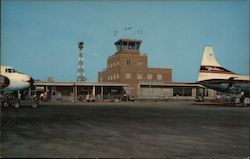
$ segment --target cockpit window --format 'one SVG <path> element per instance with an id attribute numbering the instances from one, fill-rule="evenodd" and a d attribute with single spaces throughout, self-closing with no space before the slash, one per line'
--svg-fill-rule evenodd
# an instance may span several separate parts
<path id="1" fill-rule="evenodd" d="M 5 69 L 5 72 L 8 73 L 14 73 L 18 72 L 14 69 L 12 69 L 8 68 L 10 69 Z"/>

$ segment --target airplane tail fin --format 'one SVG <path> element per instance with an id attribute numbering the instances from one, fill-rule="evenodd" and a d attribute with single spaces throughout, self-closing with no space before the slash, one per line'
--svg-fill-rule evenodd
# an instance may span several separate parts
<path id="1" fill-rule="evenodd" d="M 210 46 L 206 46 L 208 47 L 205 47 L 202 60 L 201 62 L 201 66 L 214 66 L 221 67 L 221 66 L 217 61 L 213 51 L 213 48 Z"/>
<path id="2" fill-rule="evenodd" d="M 226 77 L 230 74 L 232 75 L 236 75 L 236 74 L 224 68 L 218 63 L 214 54 L 213 48 L 210 46 L 206 46 L 208 47 L 205 47 L 203 55 L 199 72 L 198 78 L 198 82 L 211 79 L 222 79 Z"/>

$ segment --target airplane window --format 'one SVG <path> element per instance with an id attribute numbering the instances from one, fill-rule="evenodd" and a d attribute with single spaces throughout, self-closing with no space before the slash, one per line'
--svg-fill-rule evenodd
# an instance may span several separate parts
<path id="1" fill-rule="evenodd" d="M 5 72 L 8 73 L 15 73 L 18 72 L 14 69 L 6 69 Z"/>
<path id="2" fill-rule="evenodd" d="M 8 73 L 14 73 L 19 72 L 14 69 L 5 69 L 5 72 Z"/>

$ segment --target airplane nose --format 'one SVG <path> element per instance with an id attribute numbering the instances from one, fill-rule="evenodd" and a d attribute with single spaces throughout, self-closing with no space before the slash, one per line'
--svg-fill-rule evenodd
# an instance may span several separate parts
<path id="1" fill-rule="evenodd" d="M 35 83 L 34 82 L 33 78 L 29 77 L 31 78 L 26 82 L 29 82 L 31 86 Z"/>

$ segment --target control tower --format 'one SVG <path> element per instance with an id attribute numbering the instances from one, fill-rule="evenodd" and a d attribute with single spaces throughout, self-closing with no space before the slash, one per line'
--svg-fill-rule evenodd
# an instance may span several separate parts
<path id="1" fill-rule="evenodd" d="M 87 80 L 86 76 L 84 72 L 83 57 L 83 48 L 84 44 L 83 42 L 79 42 L 78 44 L 79 52 L 79 56 L 78 67 L 77 76 L 77 80 L 78 82 L 82 81 L 86 81 Z"/>
<path id="2" fill-rule="evenodd" d="M 114 43 L 117 49 L 117 53 L 131 53 L 140 54 L 140 46 L 142 42 L 141 40 L 131 39 L 121 39 L 119 40 Z"/>
<path id="3" fill-rule="evenodd" d="M 107 62 L 107 67 L 102 71 L 98 73 L 98 81 L 103 82 L 113 82 L 131 85 L 125 93 L 135 96 L 139 95 L 138 94 L 138 86 L 140 82 L 153 82 L 157 83 L 164 84 L 172 82 L 172 69 L 168 68 L 152 68 L 148 67 L 148 57 L 146 53 L 141 54 L 140 47 L 143 41 L 140 40 L 123 38 L 125 39 L 120 39 L 114 43 L 117 49 L 115 53 L 108 57 Z"/>

